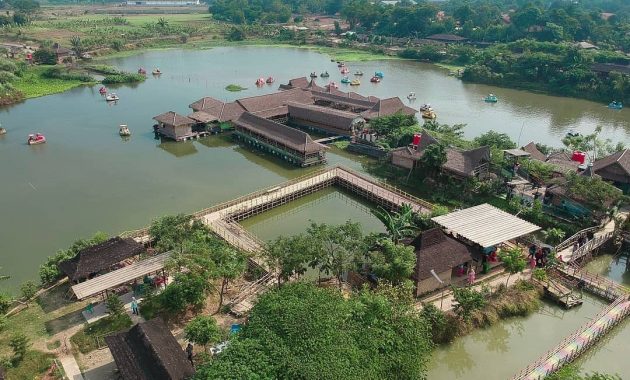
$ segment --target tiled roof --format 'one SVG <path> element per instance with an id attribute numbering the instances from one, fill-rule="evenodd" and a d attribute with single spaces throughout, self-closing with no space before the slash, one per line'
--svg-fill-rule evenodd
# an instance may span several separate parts
<path id="1" fill-rule="evenodd" d="M 346 131 L 350 131 L 357 120 L 364 120 L 362 117 L 354 113 L 313 105 L 306 105 L 294 103 L 288 103 L 288 110 L 290 119 L 298 119 L 318 123 L 327 126 Z"/>
<path id="2" fill-rule="evenodd" d="M 154 117 L 153 119 L 164 124 L 168 125 L 177 126 L 184 125 L 195 124 L 195 121 L 185 116 L 177 114 L 176 112 L 170 111 Z"/>

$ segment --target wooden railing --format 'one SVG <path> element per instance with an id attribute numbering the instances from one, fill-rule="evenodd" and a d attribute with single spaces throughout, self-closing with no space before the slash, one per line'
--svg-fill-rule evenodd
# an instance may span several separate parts
<path id="1" fill-rule="evenodd" d="M 556 252 L 560 252 L 565 249 L 571 246 L 582 236 L 587 234 L 590 232 L 598 231 L 597 230 L 601 227 L 597 226 L 586 228 L 584 229 L 579 231 L 570 237 L 566 239 L 555 247 Z"/>
<path id="2" fill-rule="evenodd" d="M 596 249 L 603 245 L 612 238 L 614 232 L 607 232 L 605 234 L 593 237 L 594 238 L 586 242 L 583 246 L 579 247 L 576 251 L 572 253 L 570 260 L 571 264 L 572 263 L 576 262 L 591 253 Z"/>

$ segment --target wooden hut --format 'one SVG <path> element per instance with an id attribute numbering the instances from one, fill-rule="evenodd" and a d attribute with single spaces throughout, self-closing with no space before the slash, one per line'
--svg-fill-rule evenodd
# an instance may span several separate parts
<path id="1" fill-rule="evenodd" d="M 366 122 L 364 118 L 354 113 L 329 108 L 313 105 L 293 103 L 288 103 L 289 123 L 296 126 L 304 127 L 328 134 L 347 136 L 352 136 L 364 127 Z"/>
<path id="2" fill-rule="evenodd" d="M 630 153 L 628 153 L 628 148 L 615 153 L 595 161 L 593 168 L 593 172 L 601 177 L 603 180 L 611 182 L 615 186 L 621 189 L 627 195 L 630 191 Z"/>
<path id="3" fill-rule="evenodd" d="M 403 168 L 410 169 L 417 167 L 426 147 L 430 145 L 439 142 L 425 131 L 422 131 L 420 142 L 417 146 L 411 145 L 405 147 L 397 148 L 391 151 L 391 161 L 392 165 Z"/>
<path id="4" fill-rule="evenodd" d="M 124 260 L 140 254 L 144 249 L 143 245 L 130 238 L 114 237 L 102 243 L 83 249 L 74 258 L 60 262 L 58 266 L 61 272 L 67 275 L 71 281 L 78 282 L 92 277 L 97 273 L 109 270 L 115 265 Z"/>
<path id="5" fill-rule="evenodd" d="M 220 132 L 220 129 L 218 123 L 217 124 L 218 118 L 211 114 L 204 111 L 197 111 L 187 116 L 187 117 L 195 121 L 196 123 L 192 128 L 193 132 L 198 131 L 208 131 L 212 133 L 216 133 Z"/>
<path id="6" fill-rule="evenodd" d="M 418 112 L 414 109 L 405 105 L 400 98 L 396 97 L 384 99 L 379 99 L 371 108 L 361 113 L 362 116 L 367 120 L 373 119 L 378 117 L 389 116 L 397 113 L 401 113 L 407 115 L 414 115 Z"/>
<path id="7" fill-rule="evenodd" d="M 446 148 L 446 155 L 447 159 L 442 168 L 443 172 L 461 179 L 476 177 L 484 178 L 488 173 L 490 158 L 490 150 L 488 146 L 478 148 L 465 151 L 453 148 Z"/>
<path id="8" fill-rule="evenodd" d="M 433 228 L 422 233 L 416 237 L 412 243 L 415 249 L 416 255 L 416 266 L 414 276 L 413 276 L 416 283 L 416 296 L 447 286 L 452 283 L 454 275 L 457 275 L 457 268 L 461 265 L 472 262 L 472 258 L 468 248 L 466 245 L 448 236 L 439 228 Z M 441 284 L 431 273 L 432 269 L 443 282 Z"/>
<path id="9" fill-rule="evenodd" d="M 261 150 L 267 151 L 279 156 L 285 160 L 303 167 L 323 163 L 326 161 L 325 154 L 327 147 L 321 144 L 314 142 L 308 134 L 298 130 L 247 112 L 241 115 L 235 122 L 235 136 L 240 140 Z"/>
<path id="10" fill-rule="evenodd" d="M 139 323 L 128 330 L 105 337 L 106 342 L 113 356 L 121 378 L 125 380 L 183 380 L 191 378 L 194 373 L 192 365 L 188 360 L 186 354 L 162 319 L 156 318 L 148 321 Z"/>
<path id="11" fill-rule="evenodd" d="M 196 123 L 196 121 L 184 116 L 178 114 L 172 111 L 170 111 L 152 118 L 158 122 L 155 128 L 155 132 L 165 137 L 178 141 L 183 141 L 197 136 L 193 131 L 193 127 Z"/>

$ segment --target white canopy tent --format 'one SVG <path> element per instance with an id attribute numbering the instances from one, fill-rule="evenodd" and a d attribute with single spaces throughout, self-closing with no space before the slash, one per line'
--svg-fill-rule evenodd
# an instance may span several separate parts
<path id="1" fill-rule="evenodd" d="M 452 233 L 478 244 L 483 247 L 489 247 L 531 233 L 540 229 L 540 227 L 501 210 L 488 204 L 483 204 L 457 211 L 444 215 L 432 218 L 433 221 Z"/>

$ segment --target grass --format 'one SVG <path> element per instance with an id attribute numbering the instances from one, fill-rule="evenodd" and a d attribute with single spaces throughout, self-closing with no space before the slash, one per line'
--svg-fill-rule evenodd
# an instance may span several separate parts
<path id="1" fill-rule="evenodd" d="M 90 352 L 98 348 L 97 340 L 102 338 L 107 335 L 130 327 L 132 323 L 131 319 L 126 313 L 119 316 L 109 316 L 101 319 L 85 327 L 70 338 L 71 343 L 82 353 L 85 354 Z"/>
<path id="2" fill-rule="evenodd" d="M 6 369 L 6 378 L 13 380 L 30 380 L 42 378 L 42 375 L 47 372 L 50 367 L 55 356 L 52 354 L 34 350 L 29 350 L 21 362 L 15 367 Z M 51 379 L 50 377 L 46 377 L 46 379 Z"/>
<path id="3" fill-rule="evenodd" d="M 227 86 L 224 88 L 228 91 L 233 92 L 237 92 L 248 89 L 239 85 L 233 84 L 231 84 Z"/>
<path id="4" fill-rule="evenodd" d="M 26 98 L 33 98 L 63 92 L 76 87 L 86 84 L 87 83 L 77 80 L 56 79 L 50 78 L 44 78 L 42 74 L 52 66 L 36 66 L 28 69 L 19 80 L 14 83 L 15 88 L 23 93 Z"/>

